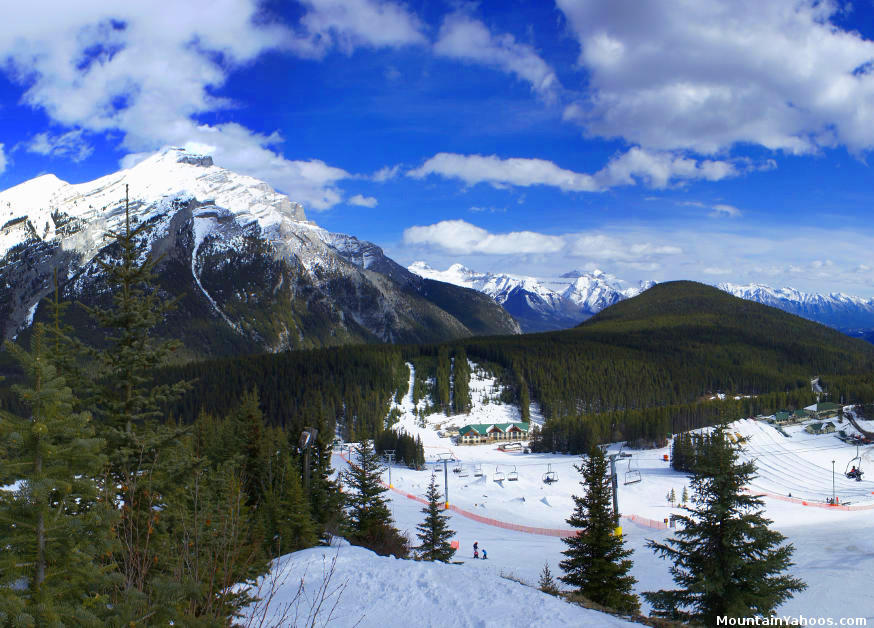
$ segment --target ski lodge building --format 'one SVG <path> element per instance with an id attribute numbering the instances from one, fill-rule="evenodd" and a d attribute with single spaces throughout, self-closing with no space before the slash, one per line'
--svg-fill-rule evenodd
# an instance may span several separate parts
<path id="1" fill-rule="evenodd" d="M 805 412 L 807 413 L 808 417 L 822 420 L 837 417 L 839 414 L 842 407 L 840 404 L 829 402 L 822 402 L 804 408 Z"/>
<path id="2" fill-rule="evenodd" d="M 530 423 L 503 423 L 501 424 L 473 424 L 465 426 L 460 429 L 458 438 L 460 443 L 465 444 L 472 444 L 495 441 L 518 440 L 528 438 Z"/>

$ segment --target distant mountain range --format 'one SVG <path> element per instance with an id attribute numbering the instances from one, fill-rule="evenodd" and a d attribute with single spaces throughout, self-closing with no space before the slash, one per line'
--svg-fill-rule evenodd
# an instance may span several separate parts
<path id="1" fill-rule="evenodd" d="M 532 332 L 569 328 L 589 318 L 609 306 L 640 293 L 656 284 L 652 280 L 632 285 L 598 270 L 588 272 L 572 271 L 552 280 L 498 273 L 480 273 L 455 263 L 443 272 L 435 269 L 420 261 L 409 266 L 409 270 L 421 276 L 478 290 L 490 296 L 516 318 L 525 332 Z M 840 293 L 820 294 L 803 292 L 792 288 L 775 288 L 760 284 L 743 285 L 721 282 L 716 287 L 737 297 L 763 304 L 839 329 L 846 334 L 874 339 L 874 299 L 865 299 Z"/>
<path id="2" fill-rule="evenodd" d="M 717 287 L 738 297 L 775 307 L 790 313 L 831 326 L 852 335 L 861 335 L 866 330 L 874 330 L 874 299 L 865 299 L 840 293 L 821 294 L 804 292 L 791 288 L 781 288 L 777 289 L 761 284 L 738 285 L 729 283 L 720 283 Z"/>
<path id="3" fill-rule="evenodd" d="M 655 282 L 642 282 L 635 286 L 629 286 L 613 277 L 598 270 L 587 272 L 572 271 L 552 280 L 505 274 L 477 272 L 455 263 L 444 271 L 436 270 L 424 262 L 419 261 L 409 265 L 408 270 L 423 277 L 477 290 L 491 297 L 517 319 L 524 332 L 532 332 L 565 329 L 576 325 L 604 309 L 622 300 L 636 295 L 652 286 Z"/>
<path id="4" fill-rule="evenodd" d="M 39 301 L 51 291 L 53 273 L 57 268 L 64 299 L 91 304 L 108 302 L 112 293 L 98 262 L 118 259 L 118 247 L 103 235 L 124 225 L 125 186 L 129 186 L 131 222 L 149 225 L 140 238 L 144 250 L 159 258 L 158 286 L 166 296 L 183 296 L 160 332 L 183 340 L 186 356 L 248 353 L 366 342 L 438 342 L 478 334 L 519 334 L 519 325 L 504 309 L 480 292 L 423 278 L 395 263 L 377 246 L 348 235 L 328 232 L 307 219 L 304 208 L 262 181 L 221 168 L 210 157 L 168 148 L 129 168 L 87 183 L 71 184 L 47 174 L 0 192 L 0 339 L 16 337 L 45 315 Z M 80 330 L 90 329 L 80 308 L 70 308 L 70 323 Z"/>

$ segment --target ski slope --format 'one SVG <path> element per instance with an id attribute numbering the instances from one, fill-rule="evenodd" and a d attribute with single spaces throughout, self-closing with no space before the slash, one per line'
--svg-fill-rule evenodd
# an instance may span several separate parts
<path id="1" fill-rule="evenodd" d="M 783 428 L 787 436 L 761 420 L 741 419 L 731 425 L 732 432 L 743 438 L 744 458 L 754 460 L 760 472 L 749 490 L 764 496 L 766 514 L 795 547 L 791 572 L 810 586 L 778 609 L 781 616 L 816 618 L 864 618 L 874 623 L 874 605 L 870 601 L 870 581 L 874 574 L 874 515 L 874 482 L 848 480 L 842 473 L 857 449 L 838 440 L 834 434 L 809 435 L 802 425 Z M 376 557 L 356 548 L 340 548 L 340 554 L 354 553 L 345 572 L 350 582 L 359 585 L 358 572 L 370 575 L 339 608 L 367 607 L 367 614 L 360 625 L 569 626 L 610 625 L 619 619 L 599 614 L 574 616 L 539 614 L 539 606 L 503 597 L 506 585 L 520 586 L 501 577 L 507 575 L 535 586 L 545 561 L 557 577 L 565 546 L 557 536 L 532 534 L 481 523 L 452 511 L 450 524 L 461 547 L 457 557 L 463 565 L 431 566 Z M 519 409 L 490 401 L 500 393 L 493 378 L 472 366 L 471 390 L 474 407 L 470 415 L 447 417 L 441 414 L 427 415 L 422 425 L 410 391 L 397 407 L 402 414 L 395 428 L 422 437 L 428 463 L 424 472 L 393 465 L 391 472 L 390 504 L 395 524 L 415 542 L 416 525 L 423 520 L 422 504 L 405 495 L 423 496 L 433 471 L 442 492 L 446 477 L 450 502 L 457 508 L 499 521 L 558 530 L 568 530 L 566 520 L 573 508 L 573 495 L 581 492 L 578 456 L 498 451 L 496 444 L 461 446 L 437 435 L 439 426 L 519 421 Z M 672 489 L 679 498 L 690 479 L 672 469 L 664 459 L 670 448 L 631 451 L 633 457 L 618 463 L 620 512 L 662 522 L 681 509 L 665 500 Z M 627 546 L 634 551 L 632 575 L 637 579 L 636 593 L 674 587 L 668 564 L 646 547 L 647 540 L 663 541 L 671 535 L 672 529 L 656 529 L 622 519 Z M 863 469 L 874 479 L 873 446 L 859 448 Z M 847 510 L 825 506 L 825 500 L 832 495 L 832 459 L 835 463 L 835 494 Z M 312 564 L 325 551 L 317 548 L 289 561 Z M 453 473 L 456 463 L 435 465 L 438 454 L 449 454 L 460 463 L 461 473 Z M 487 561 L 471 559 L 474 541 L 490 555 Z M 329 625 L 352 626 L 359 618 L 353 613 Z M 559 479 L 548 486 L 541 479 L 550 467 Z M 642 481 L 626 485 L 624 479 L 638 470 Z M 337 470 L 347 467 L 339 452 L 333 459 Z M 515 467 L 519 481 L 507 481 L 506 476 Z M 851 434 L 854 430 L 846 423 L 835 425 Z M 563 612 L 581 611 L 561 602 Z M 491 603 L 480 595 L 495 590 Z M 542 420 L 535 406 L 532 420 Z M 506 479 L 496 481 L 497 472 L 502 471 Z M 648 605 L 641 599 L 643 611 L 649 613 Z M 483 476 L 474 475 L 479 466 Z"/>

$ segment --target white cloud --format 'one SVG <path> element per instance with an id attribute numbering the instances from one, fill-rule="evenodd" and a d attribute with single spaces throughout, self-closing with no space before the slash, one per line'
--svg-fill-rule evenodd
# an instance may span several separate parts
<path id="1" fill-rule="evenodd" d="M 429 159 L 419 168 L 407 172 L 408 177 L 423 178 L 433 173 L 447 178 L 457 178 L 469 185 L 485 182 L 495 186 L 508 185 L 522 186 L 547 185 L 558 187 L 566 191 L 597 191 L 598 186 L 590 175 L 582 174 L 561 168 L 552 162 L 540 159 L 520 158 L 502 159 L 496 156 L 470 155 L 463 155 L 451 153 L 440 153 Z"/>
<path id="2" fill-rule="evenodd" d="M 0 142 L 0 175 L 5 171 L 7 163 L 7 159 L 4 150 L 4 144 Z"/>
<path id="3" fill-rule="evenodd" d="M 299 161 L 285 159 L 275 148 L 283 140 L 277 133 L 262 134 L 235 123 L 208 125 L 198 123 L 197 116 L 233 105 L 213 95 L 235 69 L 250 63 L 267 51 L 285 49 L 294 36 L 285 26 L 263 21 L 257 0 L 192 0 L 181 4 L 170 0 L 157 0 L 147 3 L 114 3 L 103 0 L 80 0 L 72 12 L 66 3 L 15 3 L 4 7 L 4 19 L 0 27 L 0 57 L 9 76 L 26 87 L 22 101 L 45 112 L 55 125 L 72 129 L 60 135 L 40 134 L 31 143 L 31 149 L 57 154 L 65 150 L 70 158 L 78 158 L 83 152 L 82 133 L 121 132 L 121 147 L 132 152 L 122 163 L 127 166 L 147 153 L 168 145 L 208 147 L 219 165 L 261 178 L 313 209 L 323 210 L 341 201 L 342 193 L 332 185 L 350 174 L 317 160 Z"/>
<path id="4" fill-rule="evenodd" d="M 25 146 L 27 151 L 47 156 L 55 156 L 66 157 L 75 162 L 81 162 L 93 153 L 93 147 L 83 137 L 83 130 L 75 129 L 68 132 L 56 135 L 46 132 L 36 134 Z"/>
<path id="5" fill-rule="evenodd" d="M 736 176 L 740 173 L 734 164 L 726 161 L 698 160 L 668 152 L 656 152 L 645 150 L 639 147 L 633 147 L 625 153 L 609 161 L 605 168 L 595 175 L 601 186 L 605 188 L 620 185 L 634 185 L 637 178 L 652 188 L 666 188 L 672 181 L 700 179 L 714 181 Z"/>
<path id="6" fill-rule="evenodd" d="M 470 212 L 479 213 L 506 213 L 507 209 L 506 207 L 482 206 L 471 206 L 469 209 Z"/>
<path id="7" fill-rule="evenodd" d="M 422 22 L 401 4 L 385 0 L 300 0 L 306 8 L 296 33 L 286 44 L 292 51 L 301 56 L 315 58 L 323 57 L 333 46 L 348 54 L 360 47 L 396 47 L 426 43 Z"/>
<path id="8" fill-rule="evenodd" d="M 559 255 L 566 261 L 567 256 L 577 257 L 594 262 L 616 262 L 628 265 L 651 265 L 657 259 L 683 254 L 683 249 L 673 244 L 661 244 L 651 240 L 645 240 L 638 235 L 626 236 L 617 236 L 600 233 L 574 233 L 559 235 L 550 235 L 529 231 L 494 233 L 462 220 L 446 220 L 431 225 L 410 227 L 403 232 L 403 244 L 416 247 L 425 246 L 450 253 L 468 255 L 478 254 L 491 255 Z"/>
<path id="9" fill-rule="evenodd" d="M 774 228 L 757 224 L 746 227 L 741 224 L 729 230 L 716 227 L 724 223 L 704 221 L 701 225 L 672 230 L 661 224 L 630 229 L 607 228 L 545 237 L 554 238 L 548 245 L 519 247 L 515 251 L 511 245 L 491 248 L 481 244 L 509 234 L 496 233 L 460 220 L 410 228 L 404 233 L 403 247 L 395 253 L 398 259 L 421 259 L 424 255 L 432 264 L 445 265 L 461 262 L 470 268 L 532 276 L 557 277 L 574 268 L 599 269 L 628 281 L 649 280 L 663 281 L 687 279 L 710 283 L 725 281 L 736 283 L 764 282 L 775 287 L 791 286 L 807 291 L 825 293 L 838 291 L 867 298 L 874 297 L 874 281 L 870 270 L 874 267 L 874 235 L 856 230 L 796 227 L 774 238 Z M 810 260 L 809 251 L 823 251 L 821 258 Z M 841 243 L 835 246 L 823 248 L 823 242 Z M 528 242 L 536 242 L 528 232 Z"/>
<path id="10" fill-rule="evenodd" d="M 708 204 L 698 201 L 685 201 L 677 204 L 684 206 L 695 207 L 712 210 L 708 215 L 713 218 L 719 218 L 723 217 L 734 218 L 740 218 L 744 213 L 736 207 L 731 205 L 722 203 L 714 204 Z"/>
<path id="11" fill-rule="evenodd" d="M 365 207 L 372 208 L 376 206 L 378 202 L 376 198 L 372 197 L 366 197 L 360 194 L 357 194 L 349 198 L 347 202 L 352 205 Z"/>
<path id="12" fill-rule="evenodd" d="M 675 0 L 591 2 L 580 0 L 555 0 L 580 45 L 579 63 L 586 69 L 586 100 L 567 108 L 565 115 L 582 123 L 590 135 L 621 138 L 649 149 L 666 150 L 688 149 L 708 155 L 738 143 L 751 143 L 792 153 L 805 153 L 841 143 L 856 152 L 874 148 L 874 43 L 856 32 L 843 31 L 830 20 L 846 6 L 834 0 L 737 0 L 729 3 L 722 0 Z"/>
<path id="13" fill-rule="evenodd" d="M 446 17 L 442 25 L 433 49 L 436 54 L 454 59 L 481 64 L 499 69 L 529 83 L 532 90 L 548 101 L 554 101 L 561 86 L 552 68 L 543 60 L 532 46 L 517 42 L 511 34 L 493 35 L 483 23 L 461 13 L 455 13 Z"/>
<path id="14" fill-rule="evenodd" d="M 376 182 L 384 182 L 395 178 L 399 172 L 401 167 L 400 165 L 390 166 L 383 167 L 372 175 L 371 179 Z"/>
<path id="15" fill-rule="evenodd" d="M 709 266 L 702 269 L 701 272 L 706 275 L 730 275 L 732 272 L 732 268 Z"/>
<path id="16" fill-rule="evenodd" d="M 713 211 L 711 216 L 715 217 L 726 216 L 732 218 L 740 217 L 742 213 L 739 209 L 731 205 L 725 204 L 717 204 L 712 206 Z"/>
<path id="17" fill-rule="evenodd" d="M 407 176 L 420 179 L 432 174 L 462 180 L 468 185 L 487 183 L 497 187 L 510 185 L 525 187 L 536 185 L 544 185 L 556 187 L 564 191 L 595 192 L 622 185 L 634 185 L 639 181 L 653 188 L 663 188 L 672 183 L 698 179 L 713 181 L 740 175 L 742 171 L 728 161 L 698 160 L 664 152 L 651 152 L 635 147 L 625 153 L 610 160 L 603 169 L 593 174 L 580 173 L 565 169 L 548 160 L 529 158 L 511 158 L 503 159 L 495 155 L 463 155 L 452 153 L 440 153 L 430 158 L 420 167 L 407 172 Z"/>
<path id="18" fill-rule="evenodd" d="M 652 263 L 655 258 L 682 254 L 682 248 L 672 245 L 661 245 L 650 242 L 631 242 L 628 238 L 622 239 L 617 237 L 599 233 L 568 236 L 569 243 L 568 254 L 602 262 Z"/>
<path id="19" fill-rule="evenodd" d="M 426 246 L 438 248 L 451 253 L 466 254 L 476 253 L 491 255 L 554 253 L 562 249 L 566 245 L 563 237 L 546 235 L 529 231 L 524 231 L 495 234 L 462 220 L 447 220 L 431 225 L 410 227 L 404 231 L 403 240 L 405 244 L 413 246 Z"/>

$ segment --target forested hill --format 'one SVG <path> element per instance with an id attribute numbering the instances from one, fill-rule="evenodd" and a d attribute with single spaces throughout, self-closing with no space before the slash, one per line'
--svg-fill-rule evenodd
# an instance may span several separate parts
<path id="1" fill-rule="evenodd" d="M 417 375 L 439 378 L 450 371 L 450 359 L 463 349 L 474 362 L 492 365 L 526 414 L 529 399 L 539 402 L 548 421 L 544 434 L 551 449 L 577 451 L 594 441 L 634 439 L 656 440 L 668 433 L 734 418 L 814 403 L 809 380 L 818 375 L 834 400 L 874 402 L 874 346 L 777 309 L 737 298 L 711 287 L 691 282 L 675 282 L 658 285 L 640 296 L 615 304 L 573 330 L 528 335 L 471 338 L 448 345 L 341 348 L 193 364 L 173 371 L 172 377 L 199 378 L 198 388 L 188 396 L 182 413 L 191 415 L 204 403 L 217 413 L 223 397 L 232 399 L 249 387 L 258 386 L 266 415 L 277 423 L 323 422 L 333 417 L 354 425 L 357 433 L 379 430 L 391 395 L 406 384 L 405 360 L 415 363 Z M 728 393 L 728 401 L 707 401 L 716 392 Z M 731 396 L 753 396 L 733 401 Z"/>
<path id="2" fill-rule="evenodd" d="M 874 360 L 874 347 L 851 338 L 831 328 L 769 306 L 735 297 L 711 286 L 689 281 L 675 281 L 657 285 L 638 296 L 615 304 L 579 325 L 577 329 L 591 338 L 629 346 L 654 346 L 657 350 L 666 348 L 664 343 L 682 337 L 690 341 L 724 346 L 739 345 L 769 349 L 784 355 L 787 361 L 808 364 L 816 370 L 832 370 L 835 360 L 850 361 L 866 369 Z"/>

